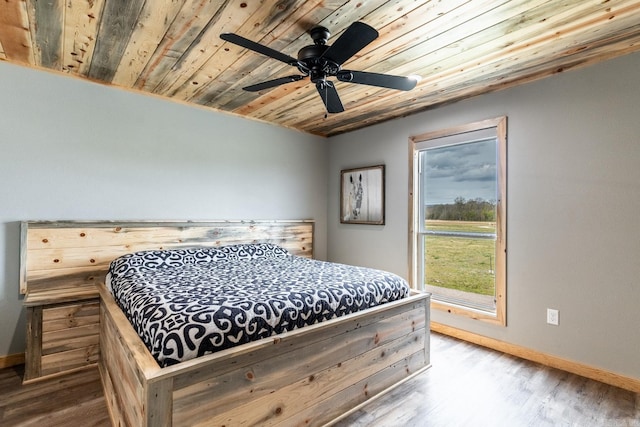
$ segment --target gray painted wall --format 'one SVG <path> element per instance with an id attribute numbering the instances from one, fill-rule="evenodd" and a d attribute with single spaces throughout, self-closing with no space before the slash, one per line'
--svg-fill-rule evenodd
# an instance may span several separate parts
<path id="1" fill-rule="evenodd" d="M 584 69 L 567 72 L 537 82 L 487 95 L 330 139 L 329 174 L 328 254 L 329 260 L 384 268 L 408 278 L 408 194 L 409 136 L 504 115 L 508 115 L 508 186 L 507 327 L 494 326 L 442 312 L 432 312 L 434 321 L 640 379 L 640 226 L 638 213 L 640 209 L 640 87 L 637 80 L 640 67 L 640 54 L 634 54 Z M 386 226 L 343 225 L 339 223 L 339 175 L 341 169 L 379 164 L 386 164 Z M 546 307 L 560 309 L 560 326 L 546 325 Z"/>
<path id="2" fill-rule="evenodd" d="M 0 61 L 0 234 L 0 356 L 23 352 L 25 347 L 25 318 L 19 291 L 19 220 L 150 219 L 316 219 L 315 255 L 322 259 L 326 257 L 326 213 L 327 147 L 325 139 L 270 125 L 161 100 L 49 73 L 30 70 Z"/>

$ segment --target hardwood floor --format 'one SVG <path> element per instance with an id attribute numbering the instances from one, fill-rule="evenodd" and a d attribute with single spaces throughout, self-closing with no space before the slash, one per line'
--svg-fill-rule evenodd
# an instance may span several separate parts
<path id="1" fill-rule="evenodd" d="M 640 427 L 640 395 L 621 389 L 481 347 L 443 335 L 433 333 L 431 343 L 431 368 L 338 423 L 335 427 L 380 427 L 384 426 L 421 427 L 435 426 L 514 427 L 525 426 L 540 427 L 544 426 L 609 427 Z"/>
<path id="2" fill-rule="evenodd" d="M 517 427 L 521 426 L 640 427 L 640 395 L 480 347 L 449 337 L 434 333 L 431 342 L 432 368 L 400 386 L 339 422 L 336 427 L 357 427 L 502 426 Z M 97 369 L 91 369 L 60 378 L 22 386 L 22 367 L 0 369 L 0 426 L 32 426 L 45 427 L 68 426 L 110 426 Z"/>
<path id="3" fill-rule="evenodd" d="M 99 373 L 97 368 L 82 371 L 54 379 L 44 380 L 40 382 L 22 385 L 23 365 L 0 370 L 0 426 L 72 427 L 79 426 L 85 427 L 104 426 L 110 426 L 108 414 L 100 380 Z"/>

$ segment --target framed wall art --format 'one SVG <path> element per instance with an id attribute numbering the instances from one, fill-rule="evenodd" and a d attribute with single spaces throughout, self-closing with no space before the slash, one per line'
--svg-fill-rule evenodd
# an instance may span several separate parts
<path id="1" fill-rule="evenodd" d="M 384 225 L 385 221 L 385 196 L 384 192 L 385 186 L 385 165 L 377 165 L 373 166 L 353 169 L 341 170 L 341 199 L 340 222 L 348 224 L 363 224 Z"/>

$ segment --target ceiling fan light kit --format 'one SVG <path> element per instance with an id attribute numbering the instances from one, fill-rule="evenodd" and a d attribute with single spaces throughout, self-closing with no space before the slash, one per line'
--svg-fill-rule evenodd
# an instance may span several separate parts
<path id="1" fill-rule="evenodd" d="M 342 70 L 342 64 L 352 57 L 378 37 L 378 32 L 370 26 L 362 22 L 354 22 L 345 31 L 331 46 L 326 44 L 330 36 L 329 30 L 321 26 L 314 27 L 308 32 L 315 44 L 306 46 L 299 50 L 297 59 L 258 43 L 233 33 L 223 33 L 220 37 L 226 41 L 296 67 L 301 74 L 283 77 L 244 87 L 245 91 L 256 92 L 272 88 L 285 84 L 299 81 L 307 77 L 314 83 L 328 113 L 338 113 L 345 110 L 333 82 L 326 78 L 334 77 L 339 81 L 399 90 L 408 91 L 415 87 L 419 79 L 414 76 L 407 77 L 361 71 L 347 70 Z"/>

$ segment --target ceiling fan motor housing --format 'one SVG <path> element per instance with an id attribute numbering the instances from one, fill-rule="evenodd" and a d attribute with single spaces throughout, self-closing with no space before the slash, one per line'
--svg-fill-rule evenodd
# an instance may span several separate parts
<path id="1" fill-rule="evenodd" d="M 322 44 L 316 44 L 312 45 L 306 46 L 299 50 L 298 55 L 298 67 L 301 72 L 309 75 L 312 82 L 315 82 L 321 80 L 325 80 L 327 76 L 335 76 L 340 69 L 340 66 L 336 63 L 328 58 L 322 56 L 329 46 Z"/>
<path id="2" fill-rule="evenodd" d="M 310 45 L 306 46 L 299 50 L 298 55 L 298 61 L 304 62 L 311 59 L 315 59 L 320 57 L 330 46 L 324 45 Z"/>

